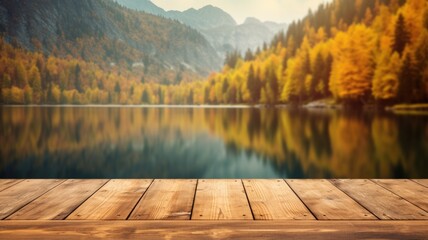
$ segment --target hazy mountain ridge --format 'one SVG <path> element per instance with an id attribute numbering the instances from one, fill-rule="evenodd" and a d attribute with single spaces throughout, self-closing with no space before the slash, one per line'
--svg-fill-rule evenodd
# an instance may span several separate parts
<path id="1" fill-rule="evenodd" d="M 129 8 L 177 20 L 200 31 L 222 57 L 228 51 L 235 49 L 243 52 L 249 48 L 254 50 L 258 47 L 261 47 L 264 42 L 269 42 L 277 32 L 287 30 L 287 24 L 283 24 L 271 22 L 262 22 L 254 18 L 249 18 L 242 24 L 238 25 L 234 19 L 227 13 L 220 8 L 209 5 L 197 10 L 192 8 L 182 12 L 178 11 L 166 11 L 156 5 L 149 0 L 115 0 L 120 4 Z"/>
<path id="2" fill-rule="evenodd" d="M 170 20 L 143 13 L 131 11 L 109 1 L 87 0 L 62 1 L 56 0 L 32 1 L 26 0 L 20 1 L 0 0 L 0 32 L 4 35 L 6 40 L 14 42 L 30 50 L 40 49 L 47 54 L 55 52 L 61 55 L 70 55 L 92 61 L 106 63 L 124 61 L 130 66 L 135 63 L 142 62 L 158 65 L 157 69 L 178 69 L 184 66 L 191 70 L 202 74 L 206 74 L 218 68 L 222 62 L 215 51 L 200 33 L 186 26 Z M 84 46 L 76 46 L 79 41 L 85 43 L 79 43 Z M 102 50 L 98 52 L 100 45 Z"/>
<path id="3" fill-rule="evenodd" d="M 211 30 L 209 29 L 225 26 L 233 26 L 237 25 L 236 21 L 227 13 L 221 9 L 208 4 L 207 6 L 197 10 L 193 8 L 187 10 L 182 12 L 178 11 L 168 11 L 166 16 L 172 18 L 176 19 L 183 23 L 192 27 L 199 30 Z"/>

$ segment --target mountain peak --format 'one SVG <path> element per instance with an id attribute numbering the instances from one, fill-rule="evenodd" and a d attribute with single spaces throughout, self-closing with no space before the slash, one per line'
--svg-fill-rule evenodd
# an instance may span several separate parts
<path id="1" fill-rule="evenodd" d="M 223 10 L 210 4 L 208 5 L 207 5 L 199 9 L 200 10 L 218 10 L 223 11 Z"/>
<path id="2" fill-rule="evenodd" d="M 209 29 L 224 26 L 237 26 L 236 21 L 226 12 L 219 8 L 212 5 L 207 5 L 199 9 L 190 8 L 183 12 L 171 11 L 169 12 L 175 14 L 172 17 L 181 21 L 184 23 L 194 27 L 197 29 Z"/>
<path id="3" fill-rule="evenodd" d="M 244 24 L 262 24 L 262 22 L 258 19 L 254 17 L 248 17 L 244 22 Z"/>
<path id="4" fill-rule="evenodd" d="M 196 9 L 192 7 L 193 8 L 190 8 L 184 11 L 183 13 L 193 13 L 199 11 L 197 10 Z M 180 12 L 176 10 L 175 10 L 175 12 Z"/>

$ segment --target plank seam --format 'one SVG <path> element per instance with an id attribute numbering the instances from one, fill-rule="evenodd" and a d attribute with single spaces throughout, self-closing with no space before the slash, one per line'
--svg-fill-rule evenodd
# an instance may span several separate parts
<path id="1" fill-rule="evenodd" d="M 140 197 L 136 203 L 133 207 L 128 215 L 125 220 L 129 220 L 130 217 L 135 210 L 138 205 L 142 199 L 148 191 L 154 182 L 155 179 L 151 179 L 151 181 L 149 185 Z"/>
<path id="2" fill-rule="evenodd" d="M 337 186 L 333 183 L 332 184 L 332 179 L 328 180 L 330 183 L 340 191 L 342 192 L 353 200 L 359 205 L 363 208 L 365 209 L 379 220 L 381 220 L 380 217 L 379 217 L 371 211 L 365 206 L 353 197 L 347 193 L 339 187 Z"/>
<path id="3" fill-rule="evenodd" d="M 28 205 L 33 202 L 37 199 L 49 192 L 56 188 L 67 180 L 68 179 L 58 179 L 60 180 L 57 185 L 55 185 L 51 188 L 47 189 L 45 192 L 41 193 L 41 194 L 30 201 L 17 209 L 8 215 L 1 219 L 1 220 L 5 220 L 6 219 L 15 213 L 19 211 Z M 23 181 L 25 181 L 24 179 Z"/>
<path id="4" fill-rule="evenodd" d="M 110 182 L 111 179 L 109 179 L 97 189 L 84 200 L 79 204 L 71 211 L 61 220 L 65 220 L 68 217 L 75 211 L 85 202 L 97 192 L 109 182 Z"/>
<path id="5" fill-rule="evenodd" d="M 428 186 L 425 185 L 419 182 L 414 180 L 415 179 L 408 179 L 411 181 L 415 183 L 424 187 L 428 188 Z"/>
<path id="6" fill-rule="evenodd" d="M 241 183 L 243 187 L 246 198 L 251 212 L 253 220 L 256 220 L 254 214 L 254 212 L 252 208 L 251 203 L 248 196 L 247 191 L 244 184 L 242 179 L 241 178 Z"/>
<path id="7" fill-rule="evenodd" d="M 417 205 L 411 202 L 411 201 L 400 195 L 387 188 L 380 184 L 376 183 L 373 179 L 369 179 L 370 181 L 379 186 L 395 195 L 401 199 L 405 201 L 418 208 L 424 212 L 428 214 L 428 212 L 424 209 L 423 209 Z"/>
<path id="8" fill-rule="evenodd" d="M 308 206 L 297 193 L 288 182 L 284 179 L 282 179 L 291 190 L 298 198 L 306 208 L 312 215 L 315 219 L 316 220 L 320 220 L 317 217 Z M 291 180 L 293 179 L 288 179 Z"/>
<path id="9" fill-rule="evenodd" d="M 11 185 L 7 187 L 0 191 L 1 192 L 5 190 L 10 188 L 11 187 L 12 187 L 21 182 L 25 180 L 28 180 L 26 179 L 11 179 L 14 180 L 19 180 L 17 181 Z"/>
<path id="10" fill-rule="evenodd" d="M 196 197 L 197 188 L 198 188 L 199 179 L 196 179 L 196 182 L 194 194 L 192 201 L 192 204 L 190 214 L 189 220 L 192 220 L 193 215 L 193 211 L 195 203 Z"/>

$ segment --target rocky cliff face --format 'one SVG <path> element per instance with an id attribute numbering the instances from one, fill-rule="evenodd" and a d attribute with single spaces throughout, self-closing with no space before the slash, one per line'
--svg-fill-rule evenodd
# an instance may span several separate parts
<path id="1" fill-rule="evenodd" d="M 187 68 L 201 74 L 206 74 L 221 67 L 221 59 L 213 48 L 199 32 L 175 21 L 156 16 L 127 9 L 111 1 L 95 0 L 75 0 L 71 1 L 55 0 L 0 0 L 0 32 L 7 41 L 17 44 L 30 50 L 40 49 L 46 53 L 58 52 L 64 55 L 71 55 L 75 57 L 81 57 L 88 61 L 103 62 L 115 62 L 125 60 L 130 66 L 137 62 L 145 62 L 157 65 L 159 69 L 165 68 L 172 69 Z M 84 48 L 88 49 L 84 55 L 80 51 Z M 91 51 L 91 49 L 102 49 L 102 51 Z"/>

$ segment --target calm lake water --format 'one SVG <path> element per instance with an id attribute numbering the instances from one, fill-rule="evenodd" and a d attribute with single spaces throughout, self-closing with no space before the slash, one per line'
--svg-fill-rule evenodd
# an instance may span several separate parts
<path id="1" fill-rule="evenodd" d="M 234 108 L 144 108 L 112 107 L 0 107 L 1 118 L 0 129 L 0 178 L 428 178 L 428 115 L 396 115 L 392 113 L 351 112 L 331 110 L 305 110 Z"/>

